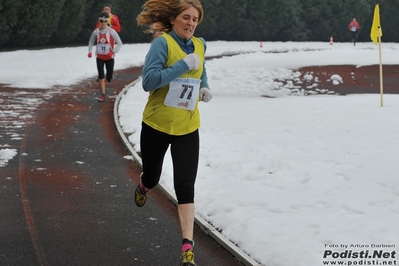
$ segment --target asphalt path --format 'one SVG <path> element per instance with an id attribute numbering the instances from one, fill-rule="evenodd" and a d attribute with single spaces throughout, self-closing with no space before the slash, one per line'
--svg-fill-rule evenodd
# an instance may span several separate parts
<path id="1" fill-rule="evenodd" d="M 116 129 L 113 117 L 114 100 L 122 89 L 141 74 L 140 67 L 115 72 L 117 78 L 107 85 L 107 102 L 98 103 L 99 89 L 94 77 L 72 87 L 60 87 L 48 90 L 0 88 L 0 114 L 10 114 L 0 117 L 0 144 L 6 143 L 8 148 L 17 150 L 18 154 L 0 169 L 0 266 L 66 265 L 138 265 L 142 266 L 169 265 L 179 265 L 181 238 L 176 206 L 158 189 L 151 190 L 146 205 L 139 209 L 134 202 L 134 190 L 138 182 L 141 170 L 134 161 L 124 158 L 128 153 Z M 244 265 L 195 225 L 195 260 L 198 266 Z"/>

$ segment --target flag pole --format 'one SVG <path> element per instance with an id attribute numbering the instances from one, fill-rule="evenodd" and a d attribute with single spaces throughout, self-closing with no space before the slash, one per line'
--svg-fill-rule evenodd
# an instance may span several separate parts
<path id="1" fill-rule="evenodd" d="M 382 60 L 381 42 L 382 30 L 380 22 L 379 5 L 380 4 L 376 4 L 375 7 L 374 12 L 373 21 L 370 34 L 371 40 L 377 45 L 379 45 L 379 63 L 380 83 L 380 88 L 381 108 L 383 105 L 383 81 Z"/>
<path id="2" fill-rule="evenodd" d="M 381 36 L 380 33 L 378 37 L 379 47 L 379 65 L 380 83 L 380 97 L 381 107 L 383 107 L 383 78 L 382 61 L 382 57 L 381 40 Z M 379 32 L 380 31 L 380 27 L 378 27 Z"/>

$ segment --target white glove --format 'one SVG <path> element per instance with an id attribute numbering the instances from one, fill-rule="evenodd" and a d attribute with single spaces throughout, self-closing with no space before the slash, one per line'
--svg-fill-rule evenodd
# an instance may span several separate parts
<path id="1" fill-rule="evenodd" d="M 200 101 L 209 102 L 213 97 L 210 90 L 208 88 L 204 87 L 202 87 L 201 89 L 200 87 L 199 95 L 199 99 Z"/>
<path id="2" fill-rule="evenodd" d="M 197 69 L 199 67 L 200 61 L 199 56 L 196 54 L 189 54 L 183 59 L 188 66 L 190 70 Z"/>

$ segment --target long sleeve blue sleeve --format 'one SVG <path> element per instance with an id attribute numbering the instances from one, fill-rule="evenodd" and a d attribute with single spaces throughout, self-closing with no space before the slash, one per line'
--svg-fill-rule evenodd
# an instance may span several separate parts
<path id="1" fill-rule="evenodd" d="M 201 87 L 205 87 L 209 89 L 210 89 L 208 82 L 208 80 L 206 68 L 206 60 L 204 60 L 203 71 L 201 78 L 201 82 L 200 87 L 203 88 Z M 207 46 L 205 40 L 202 38 L 200 38 L 201 40 L 204 44 L 205 52 L 207 48 Z"/>

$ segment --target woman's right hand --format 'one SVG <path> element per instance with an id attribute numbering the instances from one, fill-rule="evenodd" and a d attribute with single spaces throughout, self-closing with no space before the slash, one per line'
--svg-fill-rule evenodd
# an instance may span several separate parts
<path id="1" fill-rule="evenodd" d="M 191 70 L 199 68 L 200 60 L 198 55 L 193 53 L 186 56 L 183 60 L 188 66 L 190 71 Z"/>

